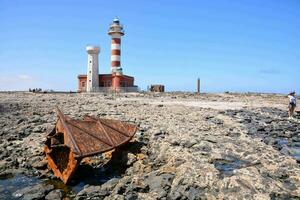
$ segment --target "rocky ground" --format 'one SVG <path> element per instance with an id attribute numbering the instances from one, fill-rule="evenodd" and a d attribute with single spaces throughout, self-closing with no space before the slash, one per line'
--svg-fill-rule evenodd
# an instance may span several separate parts
<path id="1" fill-rule="evenodd" d="M 295 119 L 287 119 L 287 98 L 280 95 L 246 94 L 206 94 L 200 95 L 180 93 L 149 94 L 145 93 L 127 94 L 46 94 L 21 93 L 0 93 L 0 199 L 191 199 L 300 199 L 300 113 L 296 114 Z M 53 128 L 56 119 L 55 106 L 59 107 L 66 115 L 80 119 L 86 114 L 101 117 L 117 119 L 137 124 L 139 129 L 132 141 L 112 153 L 95 156 L 85 160 L 78 169 L 72 182 L 67 186 L 53 176 L 52 172 L 47 169 L 47 163 L 44 157 L 43 147 L 46 133 Z"/>

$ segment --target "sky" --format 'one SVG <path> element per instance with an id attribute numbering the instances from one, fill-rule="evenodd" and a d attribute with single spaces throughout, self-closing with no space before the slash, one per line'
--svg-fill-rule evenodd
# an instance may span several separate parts
<path id="1" fill-rule="evenodd" d="M 257 92 L 286 93 L 292 90 L 300 93 L 300 1 L 296 0 L 180 0 L 132 0 L 128 1 L 116 0 L 112 1 L 96 0 L 53 0 L 49 1 L 31 0 L 0 0 L 0 90 L 28 90 L 28 88 L 37 88 L 70 91 L 77 91 L 77 75 L 86 73 L 87 67 L 87 55 L 85 47 L 90 44 L 100 46 L 101 50 L 99 57 L 99 73 L 110 73 L 110 38 L 107 32 L 110 24 L 115 16 L 118 16 L 125 29 L 125 34 L 122 38 L 122 52 L 121 63 L 124 74 L 135 76 L 135 84 L 144 90 L 151 84 L 164 84 L 167 91 L 196 91 L 198 76 L 201 80 L 201 92 Z"/>

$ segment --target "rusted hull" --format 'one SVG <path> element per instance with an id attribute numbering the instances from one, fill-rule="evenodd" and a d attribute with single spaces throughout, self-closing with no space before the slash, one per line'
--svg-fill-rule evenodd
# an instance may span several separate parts
<path id="1" fill-rule="evenodd" d="M 78 166 L 83 158 L 105 152 L 109 151 L 130 141 L 134 135 L 137 127 L 134 125 L 126 123 L 116 120 L 95 118 L 95 117 L 86 116 L 84 120 L 76 120 L 63 115 L 59 109 L 57 110 L 58 118 L 54 129 L 48 134 L 44 149 L 45 151 L 48 162 L 48 168 L 52 170 L 55 176 L 61 179 L 64 183 L 68 183 L 74 174 Z"/>
<path id="2" fill-rule="evenodd" d="M 76 159 L 74 153 L 65 147 L 66 148 L 53 148 L 49 149 L 49 147 L 45 146 L 46 157 L 48 161 L 48 168 L 53 171 L 54 175 L 59 178 L 66 184 L 68 183 L 74 174 L 77 168 L 80 163 L 81 159 Z"/>

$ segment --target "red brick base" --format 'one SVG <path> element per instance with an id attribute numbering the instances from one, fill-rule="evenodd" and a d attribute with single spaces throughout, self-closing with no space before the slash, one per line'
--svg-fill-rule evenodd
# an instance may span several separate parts
<path id="1" fill-rule="evenodd" d="M 117 90 L 121 87 L 134 87 L 134 77 L 129 76 L 125 75 L 121 75 L 103 74 L 99 74 L 99 87 L 109 87 L 112 89 Z M 86 90 L 86 86 L 87 76 L 85 75 L 78 75 L 78 92 L 85 92 Z"/>

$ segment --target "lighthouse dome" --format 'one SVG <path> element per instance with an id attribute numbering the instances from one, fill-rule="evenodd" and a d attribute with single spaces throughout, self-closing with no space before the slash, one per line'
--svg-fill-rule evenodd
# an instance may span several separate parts
<path id="1" fill-rule="evenodd" d="M 123 26 L 121 25 L 119 20 L 118 17 L 115 17 L 113 20 L 113 21 L 110 25 L 109 29 L 108 34 L 111 35 L 116 33 L 122 35 L 120 36 L 124 35 L 124 33 Z"/>
<path id="2" fill-rule="evenodd" d="M 113 20 L 113 23 L 115 23 L 119 24 L 119 20 L 116 16 Z"/>

